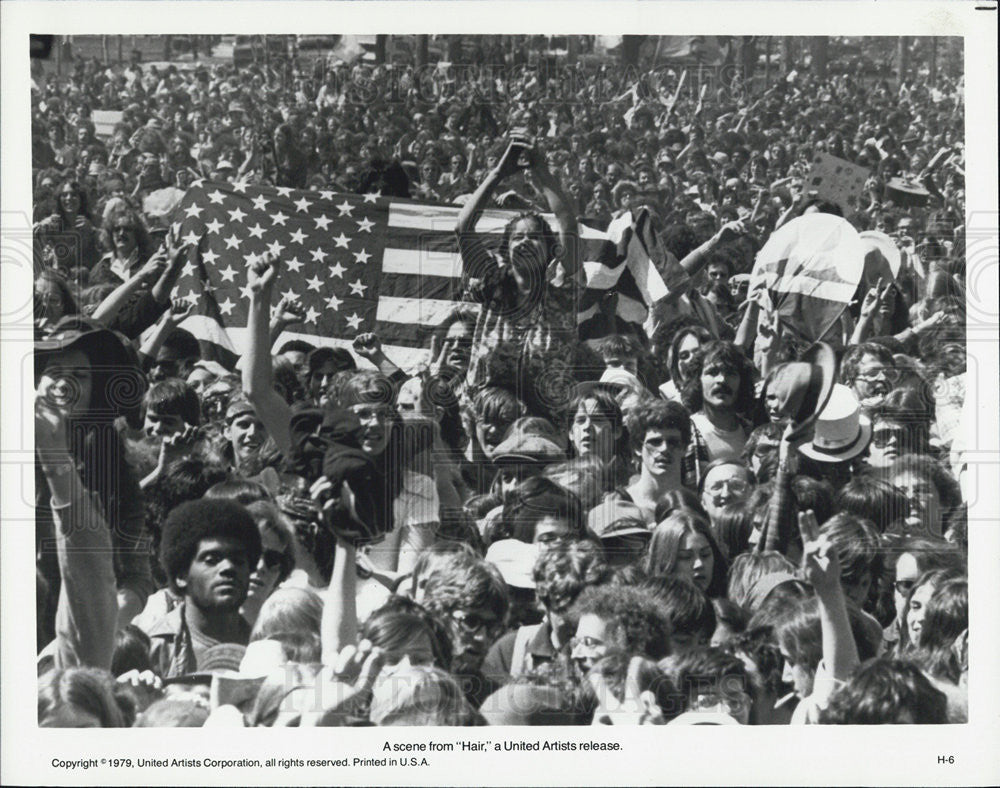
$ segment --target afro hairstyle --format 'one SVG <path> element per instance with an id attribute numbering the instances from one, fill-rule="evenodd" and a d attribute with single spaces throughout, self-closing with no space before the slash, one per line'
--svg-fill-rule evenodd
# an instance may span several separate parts
<path id="1" fill-rule="evenodd" d="M 187 572 L 197 552 L 199 543 L 204 539 L 223 538 L 234 538 L 246 548 L 249 567 L 258 563 L 262 550 L 261 536 L 257 526 L 247 509 L 234 501 L 219 499 L 201 499 L 183 503 L 173 509 L 167 517 L 164 524 L 160 549 L 160 561 L 171 583 Z"/>

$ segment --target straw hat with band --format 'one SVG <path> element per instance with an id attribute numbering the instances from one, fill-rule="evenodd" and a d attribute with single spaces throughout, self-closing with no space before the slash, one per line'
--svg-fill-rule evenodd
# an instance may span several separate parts
<path id="1" fill-rule="evenodd" d="M 835 384 L 828 402 L 816 421 L 812 442 L 799 447 L 800 453 L 816 461 L 832 463 L 848 461 L 860 455 L 867 447 L 871 439 L 872 425 L 868 417 L 862 414 L 859 401 L 851 389 L 841 384 Z"/>

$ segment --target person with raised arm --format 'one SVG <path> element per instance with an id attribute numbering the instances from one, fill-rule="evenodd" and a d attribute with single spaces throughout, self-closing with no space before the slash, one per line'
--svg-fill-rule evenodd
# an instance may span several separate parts
<path id="1" fill-rule="evenodd" d="M 521 130 L 514 131 L 504 154 L 460 212 L 456 230 L 465 273 L 472 298 L 483 305 L 473 336 L 468 382 L 471 393 L 491 384 L 513 388 L 536 415 L 549 416 L 564 402 L 573 383 L 571 366 L 577 346 L 577 293 L 584 284 L 578 249 L 578 226 L 568 201 L 539 151 Z M 537 213 L 524 213 L 507 223 L 497 259 L 475 235 L 476 223 L 500 182 L 527 167 L 556 218 L 556 231 Z"/>
<path id="2" fill-rule="evenodd" d="M 247 273 L 250 296 L 247 331 L 248 343 L 247 362 L 242 371 L 243 388 L 258 417 L 280 452 L 287 455 L 292 447 L 290 427 L 291 407 L 274 387 L 273 372 L 271 356 L 270 311 L 271 297 L 279 266 L 278 257 L 267 253 L 251 265 Z"/>

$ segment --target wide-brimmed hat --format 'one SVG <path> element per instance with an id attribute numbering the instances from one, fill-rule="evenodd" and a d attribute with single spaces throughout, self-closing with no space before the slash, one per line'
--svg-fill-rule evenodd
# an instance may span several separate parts
<path id="1" fill-rule="evenodd" d="M 802 435 L 812 426 L 829 401 L 836 380 L 837 370 L 836 356 L 832 348 L 826 343 L 816 342 L 805 352 L 800 360 L 783 364 L 774 371 L 766 387 L 768 394 L 776 396 L 779 402 L 779 411 L 795 425 L 794 437 Z"/>
<path id="2" fill-rule="evenodd" d="M 855 458 L 866 449 L 871 438 L 872 427 L 869 419 L 861 413 L 861 406 L 854 392 L 848 387 L 837 383 L 833 388 L 826 406 L 815 422 L 814 436 L 811 442 L 800 447 L 799 451 L 807 457 L 820 462 L 842 462 Z"/>

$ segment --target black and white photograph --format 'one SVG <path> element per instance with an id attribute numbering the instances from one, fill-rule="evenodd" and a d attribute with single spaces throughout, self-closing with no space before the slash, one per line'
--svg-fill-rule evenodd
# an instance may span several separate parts
<path id="1" fill-rule="evenodd" d="M 25 124 L 4 125 L 4 190 L 16 157 L 19 202 L 4 193 L 4 738 L 11 729 L 9 684 L 17 683 L 24 729 L 159 728 L 158 734 L 103 732 L 98 750 L 52 748 L 37 779 L 147 784 L 285 779 L 291 782 L 537 784 L 550 757 L 636 760 L 681 740 L 710 760 L 724 757 L 695 726 L 766 728 L 775 752 L 820 745 L 824 759 L 851 762 L 859 751 L 799 737 L 798 725 L 822 725 L 960 741 L 975 708 L 995 729 L 997 480 L 995 359 L 998 327 L 996 205 L 973 204 L 985 172 L 996 190 L 996 149 L 966 143 L 974 126 L 996 143 L 996 99 L 973 91 L 967 20 L 931 33 L 810 31 L 744 34 L 704 17 L 698 33 L 662 21 L 618 34 L 577 33 L 567 3 L 524 32 L 492 33 L 470 13 L 468 31 L 335 33 L 336 20 L 256 18 L 256 32 L 208 32 L 186 5 L 170 25 L 92 23 L 67 33 L 53 14 L 19 35 L 17 97 Z M 171 753 L 168 728 L 198 728 L 227 746 Z M 947 782 L 967 752 L 926 750 L 925 780 Z M 651 766 L 631 780 L 723 782 L 739 773 L 665 773 Z M 510 774 L 469 771 L 473 756 L 518 764 Z M 981 755 L 965 780 L 986 785 L 997 760 Z M 245 728 L 404 729 L 400 731 L 252 732 Z M 314 744 L 308 764 L 283 744 L 301 735 Z M 851 776 L 805 772 L 799 779 L 850 784 Z M 13 300 L 8 269 L 17 268 L 22 296 Z M 970 576 L 984 594 L 969 611 Z M 576 784 L 616 779 L 594 771 Z M 16 606 L 20 637 L 5 624 Z"/>

